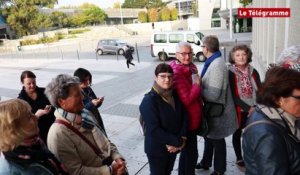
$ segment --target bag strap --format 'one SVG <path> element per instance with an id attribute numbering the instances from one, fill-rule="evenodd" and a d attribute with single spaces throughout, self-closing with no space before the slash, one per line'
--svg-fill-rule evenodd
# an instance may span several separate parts
<path id="1" fill-rule="evenodd" d="M 56 119 L 55 122 L 56 123 L 61 124 L 65 126 L 69 129 L 71 130 L 84 140 L 93 150 L 96 154 L 96 155 L 100 155 L 101 153 L 100 149 L 97 147 L 92 143 L 81 133 L 74 127 L 69 123 L 65 121 L 60 119 Z"/>
<path id="2" fill-rule="evenodd" d="M 289 131 L 278 124 L 274 122 L 267 120 L 261 120 L 253 122 L 248 125 L 243 129 L 243 133 L 244 133 L 252 126 L 259 124 L 267 124 L 272 125 L 279 129 L 281 133 L 287 134 L 288 136 L 298 144 L 300 143 L 300 140 L 291 133 Z"/>

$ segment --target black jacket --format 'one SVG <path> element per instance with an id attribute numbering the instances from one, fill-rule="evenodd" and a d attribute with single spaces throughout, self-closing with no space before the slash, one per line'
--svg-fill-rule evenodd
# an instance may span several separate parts
<path id="1" fill-rule="evenodd" d="M 174 97 L 176 112 L 172 106 L 163 100 L 161 96 L 152 89 L 149 93 L 145 95 L 139 108 L 146 125 L 147 131 L 145 135 L 145 153 L 151 156 L 165 156 L 169 154 L 167 150 L 166 145 L 170 145 L 179 147 L 183 144 L 181 137 L 186 136 L 187 126 L 187 114 L 184 107 L 175 91 L 173 91 L 173 99 Z"/>
<path id="2" fill-rule="evenodd" d="M 23 88 L 19 94 L 18 98 L 28 102 L 32 109 L 31 111 L 34 115 L 38 109 L 43 109 L 47 106 L 45 105 L 50 105 L 50 103 L 48 99 L 44 93 L 45 89 L 45 88 L 36 87 L 37 95 L 37 99 L 35 100 L 32 99 L 28 96 L 23 87 Z M 47 143 L 47 138 L 48 132 L 51 126 L 55 120 L 54 112 L 54 108 L 53 107 L 51 112 L 46 115 L 40 117 L 38 121 L 38 125 L 41 139 L 43 140 L 46 145 Z"/>
<path id="3" fill-rule="evenodd" d="M 288 130 L 284 126 L 283 122 L 271 120 L 264 114 L 258 109 L 251 115 L 251 117 L 247 120 L 246 128 L 243 134 L 243 144 L 244 158 L 246 166 L 246 175 L 296 175 L 300 174 L 300 145 L 299 141 L 294 137 L 288 135 Z M 252 125 L 251 127 L 247 127 L 250 124 L 256 121 L 268 120 L 274 123 L 263 123 Z"/>

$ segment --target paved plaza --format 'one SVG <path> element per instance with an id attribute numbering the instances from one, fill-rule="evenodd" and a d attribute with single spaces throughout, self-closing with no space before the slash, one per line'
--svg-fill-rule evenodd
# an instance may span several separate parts
<path id="1" fill-rule="evenodd" d="M 138 118 L 139 114 L 138 107 L 144 95 L 150 88 L 153 82 L 153 70 L 158 62 L 146 62 L 136 63 L 136 66 L 128 70 L 124 60 L 103 60 L 99 61 L 88 59 L 83 60 L 39 59 L 0 59 L 0 74 L 1 80 L 0 91 L 1 99 L 4 100 L 16 97 L 22 87 L 19 78 L 22 71 L 28 69 L 33 71 L 37 76 L 37 86 L 45 86 L 55 76 L 62 73 L 72 74 L 75 69 L 79 67 L 83 67 L 89 69 L 93 75 L 93 85 L 92 87 L 99 96 L 105 96 L 105 100 L 103 105 L 100 109 L 109 137 L 118 147 L 127 160 L 129 173 L 134 174 L 146 175 L 149 174 L 149 169 L 146 156 L 143 150 L 144 139 L 139 130 Z M 239 175 L 244 172 L 236 167 L 235 163 L 235 157 L 231 142 L 231 138 L 227 138 L 227 169 L 226 174 L 231 175 Z M 199 143 L 199 159 L 201 158 L 203 149 L 203 138 L 198 137 Z M 210 171 L 196 171 L 196 175 L 205 175 L 212 171 L 212 167 Z M 177 174 L 177 161 L 172 174 Z M 196 63 L 199 68 L 204 64 Z"/>

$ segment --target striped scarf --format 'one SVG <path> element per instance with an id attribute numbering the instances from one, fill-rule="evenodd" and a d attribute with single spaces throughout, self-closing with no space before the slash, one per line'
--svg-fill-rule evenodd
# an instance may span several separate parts
<path id="1" fill-rule="evenodd" d="M 82 109 L 80 113 L 72 113 L 68 112 L 61 108 L 57 108 L 56 111 L 63 117 L 72 123 L 77 121 L 75 121 L 77 117 L 77 116 L 81 116 L 81 125 L 84 129 L 88 129 L 90 130 L 94 128 L 94 126 L 96 126 L 95 122 L 91 116 L 93 115 L 87 110 L 86 109 Z"/>

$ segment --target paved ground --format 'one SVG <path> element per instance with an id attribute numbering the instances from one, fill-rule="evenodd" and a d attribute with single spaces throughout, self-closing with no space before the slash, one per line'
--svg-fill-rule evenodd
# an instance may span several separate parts
<path id="1" fill-rule="evenodd" d="M 19 76 L 22 71 L 26 69 L 33 70 L 37 77 L 37 82 L 39 86 L 45 86 L 51 79 L 60 73 L 72 74 L 73 70 L 79 67 L 85 67 L 92 71 L 93 75 L 93 87 L 98 95 L 106 97 L 103 105 L 100 110 L 104 120 L 105 125 L 108 131 L 110 139 L 115 143 L 126 158 L 128 162 L 128 167 L 130 174 L 137 174 L 144 175 L 149 174 L 149 170 L 146 157 L 143 151 L 143 137 L 140 133 L 139 126 L 137 118 L 139 115 L 138 107 L 145 92 L 147 92 L 151 86 L 153 77 L 152 73 L 156 63 L 142 62 L 135 67 L 129 70 L 126 67 L 124 62 L 113 60 L 104 60 L 100 61 L 92 60 L 69 60 L 25 59 L 12 59 L 8 60 L 0 59 L 0 75 L 1 79 L 0 94 L 3 100 L 16 97 L 21 87 L 19 80 Z M 244 173 L 235 166 L 235 158 L 231 143 L 230 138 L 227 138 L 227 170 L 226 174 L 238 175 Z M 199 146 L 200 159 L 203 149 L 203 139 L 199 137 Z M 204 174 L 209 174 L 208 171 L 197 171 L 197 175 Z M 176 165 L 173 174 L 177 174 L 177 163 Z M 198 63 L 196 64 L 200 67 L 203 65 Z"/>
<path id="2" fill-rule="evenodd" d="M 83 58 L 79 60 L 74 57 L 71 59 L 61 59 L 59 53 L 47 53 L 47 57 L 39 58 L 37 54 L 33 58 L 21 56 L 21 54 L 11 55 L 3 55 L 0 58 L 0 77 L 1 81 L 0 88 L 0 97 L 4 100 L 16 97 L 21 89 L 19 77 L 22 71 L 26 69 L 32 70 L 37 76 L 37 84 L 44 87 L 54 77 L 58 74 L 63 73 L 72 74 L 74 70 L 80 67 L 86 68 L 92 72 L 93 76 L 93 88 L 97 95 L 106 97 L 104 103 L 100 109 L 109 137 L 118 147 L 127 160 L 129 173 L 132 175 L 134 174 L 145 175 L 149 174 L 149 169 L 146 157 L 143 150 L 144 139 L 139 130 L 138 118 L 139 114 L 138 107 L 144 95 L 150 88 L 153 82 L 153 75 L 154 67 L 160 62 L 150 57 L 148 48 L 146 47 L 149 41 L 142 41 L 144 45 L 143 57 L 141 63 L 137 63 L 135 59 L 136 66 L 128 70 L 122 57 L 117 61 L 114 56 L 109 56 L 103 57 L 97 61 L 93 56 L 92 60 L 88 54 Z M 227 175 L 240 175 L 244 174 L 243 169 L 239 169 L 235 164 L 235 156 L 231 142 L 231 137 L 226 138 L 227 148 Z M 234 44 L 229 38 L 225 30 L 203 33 L 208 34 L 216 34 L 222 42 L 230 46 Z M 203 139 L 198 136 L 199 160 L 201 159 L 203 150 Z M 250 34 L 233 35 L 241 41 L 249 41 Z M 196 175 L 209 175 L 213 168 L 209 171 L 196 171 Z M 177 161 L 172 174 L 177 174 Z M 196 63 L 200 70 L 204 63 Z"/>

